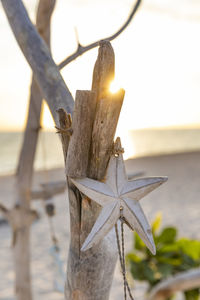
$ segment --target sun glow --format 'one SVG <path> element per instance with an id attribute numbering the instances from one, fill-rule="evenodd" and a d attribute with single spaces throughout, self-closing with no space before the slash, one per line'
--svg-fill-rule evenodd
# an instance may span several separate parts
<path id="1" fill-rule="evenodd" d="M 118 81 L 118 79 L 117 81 L 116 79 L 112 81 L 109 88 L 110 92 L 113 94 L 117 93 L 120 89 L 120 85 Z"/>

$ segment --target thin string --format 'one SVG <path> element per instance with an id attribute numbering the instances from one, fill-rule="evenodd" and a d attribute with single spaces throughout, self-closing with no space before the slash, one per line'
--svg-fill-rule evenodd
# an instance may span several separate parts
<path id="1" fill-rule="evenodd" d="M 125 300 L 127 299 L 126 292 L 126 276 L 124 271 L 123 260 L 121 250 L 119 236 L 117 225 L 116 223 L 115 225 L 115 229 L 117 241 L 118 251 L 120 262 L 122 273 L 123 277 L 124 289 L 124 298 Z"/>
<path id="2" fill-rule="evenodd" d="M 119 235 L 118 230 L 117 224 L 115 224 L 115 229 L 117 241 L 118 252 L 120 261 L 121 268 L 123 276 L 124 288 L 124 300 L 127 300 L 127 293 L 126 288 L 128 291 L 128 293 L 131 300 L 135 300 L 134 299 L 131 293 L 131 292 L 126 276 L 125 258 L 125 254 L 124 239 L 124 222 L 123 217 L 120 218 L 121 224 L 121 235 L 122 249 L 121 251 Z"/>
<path id="3" fill-rule="evenodd" d="M 126 273 L 125 264 L 124 249 L 124 231 L 123 220 L 121 220 L 121 235 L 122 251 L 122 265 L 123 271 L 124 287 L 124 297 L 126 300 L 126 289 L 127 287 L 126 282 L 127 284 L 126 279 Z"/>
<path id="4" fill-rule="evenodd" d="M 122 243 L 122 257 L 124 269 L 125 279 L 126 286 L 129 294 L 130 299 L 133 300 L 134 300 L 134 299 L 131 293 L 130 287 L 127 280 L 126 276 L 126 272 L 125 257 L 125 253 L 124 238 L 124 221 L 122 217 L 121 222 L 121 227 Z"/>

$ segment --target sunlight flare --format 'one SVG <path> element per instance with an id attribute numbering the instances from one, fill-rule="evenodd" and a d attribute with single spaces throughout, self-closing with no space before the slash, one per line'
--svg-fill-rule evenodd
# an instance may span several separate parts
<path id="1" fill-rule="evenodd" d="M 118 81 L 119 80 L 114 79 L 116 80 L 113 80 L 110 84 L 110 85 L 109 89 L 112 94 L 113 94 L 117 93 L 120 89 L 120 85 Z"/>

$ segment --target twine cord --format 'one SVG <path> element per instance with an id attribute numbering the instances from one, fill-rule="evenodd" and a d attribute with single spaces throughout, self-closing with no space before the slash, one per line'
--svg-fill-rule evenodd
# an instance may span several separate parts
<path id="1" fill-rule="evenodd" d="M 118 229 L 117 224 L 115 224 L 115 228 L 117 243 L 118 252 L 119 256 L 122 273 L 123 277 L 124 289 L 124 300 L 127 300 L 127 291 L 128 289 L 128 293 L 131 300 L 135 300 L 134 299 L 131 292 L 130 287 L 127 280 L 126 275 L 125 257 L 125 253 L 124 238 L 124 221 L 122 213 L 122 209 L 120 210 L 121 212 L 120 220 L 121 222 L 121 245 L 120 247 L 120 242 Z"/>

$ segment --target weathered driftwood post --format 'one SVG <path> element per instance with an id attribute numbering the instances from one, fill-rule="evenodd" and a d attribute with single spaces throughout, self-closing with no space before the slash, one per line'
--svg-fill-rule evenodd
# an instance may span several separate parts
<path id="1" fill-rule="evenodd" d="M 66 158 L 66 175 L 72 177 L 89 177 L 94 179 L 103 180 L 111 153 L 112 153 L 113 141 L 124 96 L 124 89 L 112 95 L 109 90 L 110 81 L 114 78 L 114 52 L 109 42 L 103 42 L 100 44 L 98 57 L 94 69 L 93 76 L 92 91 L 77 91 L 76 95 L 75 106 L 72 119 L 72 135 L 68 145 L 63 145 L 63 149 L 68 149 L 68 153 L 64 154 Z M 113 231 L 97 246 L 85 252 L 80 252 L 81 245 L 90 231 L 99 213 L 99 206 L 89 199 L 80 193 L 70 180 L 68 182 L 70 210 L 71 234 L 65 294 L 66 299 L 81 300 L 101 300 L 108 299 L 117 257 L 117 247 Z M 64 128 L 61 124 L 61 135 L 65 134 L 69 128 Z M 60 114 L 60 123 L 63 123 L 63 115 Z"/>

